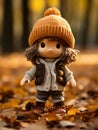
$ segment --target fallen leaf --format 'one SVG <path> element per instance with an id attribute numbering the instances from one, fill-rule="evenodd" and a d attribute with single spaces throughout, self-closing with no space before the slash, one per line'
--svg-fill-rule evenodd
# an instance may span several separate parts
<path id="1" fill-rule="evenodd" d="M 60 121 L 60 125 L 63 127 L 74 127 L 75 125 L 75 123 L 65 120 L 61 120 L 63 121 Z"/>
<path id="2" fill-rule="evenodd" d="M 76 108 L 72 108 L 68 110 L 67 115 L 76 115 L 76 113 L 80 113 L 80 111 Z"/>
<path id="3" fill-rule="evenodd" d="M 19 103 L 18 105 L 19 101 L 14 99 L 13 100 L 8 102 L 4 104 L 0 104 L 0 108 L 1 110 L 5 109 L 14 108 L 18 108 L 19 107 Z"/>

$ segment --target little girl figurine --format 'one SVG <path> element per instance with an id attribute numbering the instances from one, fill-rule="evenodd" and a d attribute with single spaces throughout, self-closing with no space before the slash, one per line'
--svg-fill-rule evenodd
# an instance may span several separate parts
<path id="1" fill-rule="evenodd" d="M 64 99 L 62 93 L 66 84 L 70 84 L 73 87 L 77 86 L 76 85 L 76 81 L 74 80 L 73 73 L 68 69 L 66 65 L 76 60 L 77 52 L 77 51 L 73 49 L 75 40 L 69 24 L 68 23 L 65 19 L 61 17 L 60 11 L 56 8 L 54 7 L 46 10 L 44 14 L 44 17 L 38 20 L 34 25 L 29 37 L 29 43 L 30 47 L 26 49 L 25 56 L 26 54 L 27 60 L 28 60 L 32 62 L 34 64 L 32 68 L 28 71 L 26 73 L 21 81 L 21 85 L 23 85 L 28 82 L 28 83 L 34 79 L 35 77 L 35 84 L 37 89 L 36 100 L 36 105 L 32 106 L 32 108 L 35 112 L 39 113 L 43 113 L 44 111 L 45 104 L 49 96 L 51 96 L 55 105 L 52 107 L 59 111 L 61 108 L 63 111 Z"/>

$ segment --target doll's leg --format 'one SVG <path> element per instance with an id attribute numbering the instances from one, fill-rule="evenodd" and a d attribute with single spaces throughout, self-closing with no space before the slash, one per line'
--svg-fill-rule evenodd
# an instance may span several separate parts
<path id="1" fill-rule="evenodd" d="M 40 102 L 46 102 L 49 96 L 50 96 L 50 92 L 42 91 L 37 91 L 36 98 L 37 101 Z"/>
<path id="2" fill-rule="evenodd" d="M 54 103 L 53 108 L 52 106 L 52 110 L 54 110 L 58 113 L 66 113 L 66 110 L 64 108 L 64 99 L 61 91 L 51 91 L 51 95 L 53 99 Z"/>
<path id="3" fill-rule="evenodd" d="M 38 91 L 36 97 L 36 101 L 37 99 L 36 104 L 34 104 L 30 102 L 26 105 L 26 110 L 33 110 L 35 113 L 40 114 L 44 113 L 45 103 L 49 96 L 50 95 L 49 92 L 42 91 Z"/>
<path id="4" fill-rule="evenodd" d="M 49 92 L 43 91 L 37 91 L 36 100 L 37 100 L 36 105 L 34 111 L 35 112 L 39 114 L 44 113 L 45 104 L 50 94 Z"/>
<path id="5" fill-rule="evenodd" d="M 35 113 L 40 114 L 44 113 L 45 102 L 41 102 L 37 101 L 36 104 L 31 103 L 33 102 L 28 102 L 26 105 L 26 110 L 29 110 L 27 111 L 31 110 Z"/>
<path id="6" fill-rule="evenodd" d="M 62 91 L 51 91 L 50 93 L 52 98 L 54 102 L 54 103 L 59 102 L 63 102 L 64 101 L 64 97 L 63 96 Z"/>

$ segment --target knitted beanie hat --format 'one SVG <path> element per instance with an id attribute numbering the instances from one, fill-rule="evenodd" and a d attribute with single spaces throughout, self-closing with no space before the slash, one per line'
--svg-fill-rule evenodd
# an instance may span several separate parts
<path id="1" fill-rule="evenodd" d="M 29 44 L 30 46 L 36 41 L 41 38 L 49 36 L 54 36 L 62 39 L 66 41 L 65 42 L 72 48 L 74 48 L 74 46 L 75 40 L 69 24 L 62 16 L 61 18 L 61 14 L 60 11 L 55 7 L 51 7 L 53 8 L 48 8 L 44 13 L 44 17 L 38 20 L 34 25 L 30 34 L 29 39 Z"/>

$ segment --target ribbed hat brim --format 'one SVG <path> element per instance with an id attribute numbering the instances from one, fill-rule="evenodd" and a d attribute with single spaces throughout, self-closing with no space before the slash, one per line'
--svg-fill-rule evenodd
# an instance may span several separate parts
<path id="1" fill-rule="evenodd" d="M 68 30 L 64 27 L 63 26 L 59 26 L 53 25 L 54 26 L 50 25 L 52 26 L 48 25 L 42 25 L 44 26 L 40 26 L 37 28 L 33 28 L 30 34 L 29 39 L 29 44 L 30 46 L 36 41 L 44 36 L 44 37 L 51 36 L 55 36 L 60 38 L 66 41 L 71 48 L 74 48 L 75 39 L 72 32 Z"/>

